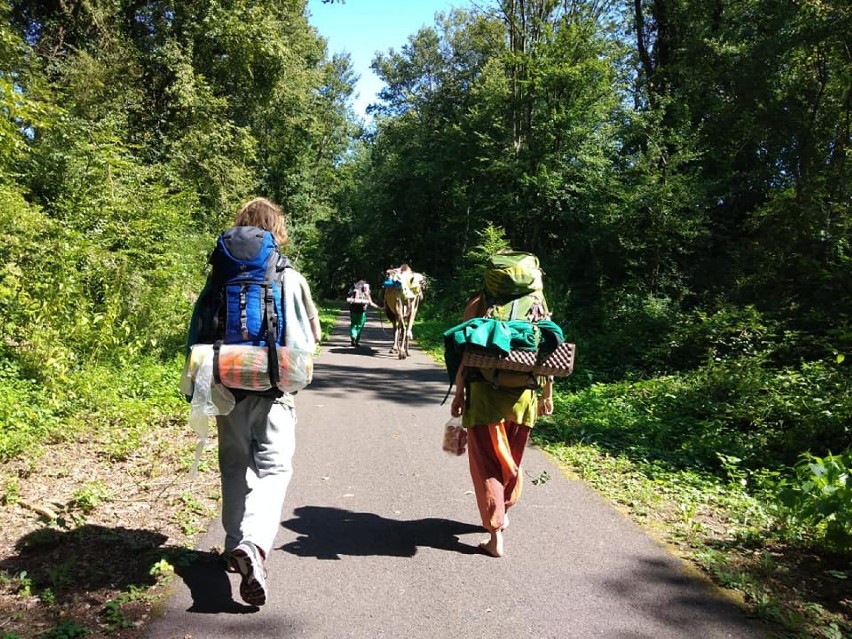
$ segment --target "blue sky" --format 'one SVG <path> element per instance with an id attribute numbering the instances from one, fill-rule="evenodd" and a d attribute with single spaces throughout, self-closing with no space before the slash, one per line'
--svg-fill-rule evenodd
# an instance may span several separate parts
<path id="1" fill-rule="evenodd" d="M 470 0 L 347 0 L 343 3 L 324 4 L 319 0 L 308 0 L 308 7 L 311 23 L 328 42 L 329 54 L 345 52 L 350 54 L 354 71 L 361 76 L 357 86 L 353 107 L 356 113 L 363 117 L 368 104 L 376 101 L 375 94 L 381 89 L 382 83 L 372 72 L 369 65 L 377 51 L 384 52 L 391 48 L 398 50 L 407 42 L 409 36 L 424 26 L 433 26 L 435 12 L 447 12 L 453 7 L 470 7 Z"/>

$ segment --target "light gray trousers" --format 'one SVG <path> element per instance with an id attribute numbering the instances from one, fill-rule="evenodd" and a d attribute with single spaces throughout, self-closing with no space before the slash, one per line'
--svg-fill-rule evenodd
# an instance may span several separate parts
<path id="1" fill-rule="evenodd" d="M 219 461 L 222 491 L 222 522 L 226 534 L 225 549 L 231 550 L 244 540 L 253 543 L 268 555 L 278 531 L 285 494 L 292 475 L 292 458 L 294 453 L 296 416 L 295 409 L 276 402 L 272 399 L 250 395 L 238 402 L 230 414 L 217 416 Z"/>

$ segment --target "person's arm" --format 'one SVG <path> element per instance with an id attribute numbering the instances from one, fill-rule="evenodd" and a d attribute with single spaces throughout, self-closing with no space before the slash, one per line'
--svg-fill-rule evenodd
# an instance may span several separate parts
<path id="1" fill-rule="evenodd" d="M 321 341 L 322 333 L 321 327 L 318 315 L 318 311 L 312 297 L 311 290 L 306 280 L 302 275 L 301 282 L 303 301 L 308 314 L 308 318 L 312 334 L 317 344 Z"/>
<path id="2" fill-rule="evenodd" d="M 313 317 L 309 318 L 312 333 L 316 342 L 319 343 L 321 340 L 322 334 L 320 322 L 318 316 Z"/>
<path id="3" fill-rule="evenodd" d="M 451 405 L 451 416 L 458 417 L 462 415 L 464 411 L 465 401 L 465 389 L 463 372 L 465 367 L 460 365 L 455 380 L 455 393 Z"/>
<path id="4" fill-rule="evenodd" d="M 553 391 L 553 377 L 548 376 L 542 388 L 538 401 L 538 415 L 552 415 L 554 409 L 552 393 Z"/>

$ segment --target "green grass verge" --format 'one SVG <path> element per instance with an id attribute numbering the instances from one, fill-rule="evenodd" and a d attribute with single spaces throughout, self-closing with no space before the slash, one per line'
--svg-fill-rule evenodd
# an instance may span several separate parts
<path id="1" fill-rule="evenodd" d="M 109 435 L 107 457 L 121 459 L 134 451 L 141 431 L 151 422 L 159 422 L 182 414 L 187 404 L 177 389 L 184 358 L 176 357 L 172 362 L 164 362 L 144 358 L 120 367 L 90 364 L 69 372 L 49 388 L 18 376 L 8 361 L 0 376 L 0 461 L 6 461 L 38 448 L 45 443 L 67 440 L 80 434 L 103 431 Z"/>
<path id="2" fill-rule="evenodd" d="M 332 300 L 321 300 L 316 303 L 322 331 L 322 341 L 326 341 L 331 333 L 342 308 L 341 302 Z"/>
<path id="3" fill-rule="evenodd" d="M 24 377 L 12 360 L 0 359 L 0 463 L 39 449 L 45 443 L 67 440 L 85 433 L 100 433 L 107 443 L 105 453 L 110 459 L 121 460 L 134 452 L 143 432 L 149 425 L 178 417 L 184 419 L 188 406 L 177 387 L 184 362 L 182 353 L 169 362 L 143 358 L 121 365 L 85 365 L 65 373 L 63 379 L 54 381 L 50 388 Z M 324 340 L 330 334 L 340 310 L 339 302 L 324 302 L 318 304 Z"/>

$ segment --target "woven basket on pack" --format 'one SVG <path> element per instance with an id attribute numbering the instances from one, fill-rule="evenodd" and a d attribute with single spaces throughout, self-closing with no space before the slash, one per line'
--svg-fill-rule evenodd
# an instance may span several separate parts
<path id="1" fill-rule="evenodd" d="M 462 360 L 462 366 L 497 369 L 528 373 L 544 376 L 569 376 L 573 372 L 575 344 L 563 343 L 550 353 L 518 350 L 513 350 L 507 355 L 497 351 L 469 344 L 465 349 Z"/>

